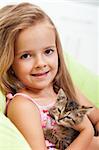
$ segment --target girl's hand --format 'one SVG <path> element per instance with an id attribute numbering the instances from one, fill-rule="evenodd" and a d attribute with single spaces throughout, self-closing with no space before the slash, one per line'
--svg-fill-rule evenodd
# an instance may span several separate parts
<path id="1" fill-rule="evenodd" d="M 73 126 L 74 129 L 80 132 L 83 130 L 89 130 L 87 131 L 92 132 L 93 135 L 94 129 L 93 131 L 93 127 L 90 121 L 86 115 L 85 115 L 82 122 L 80 124 Z"/>
<path id="2" fill-rule="evenodd" d="M 93 126 L 92 125 L 90 121 L 87 117 L 88 116 L 85 116 L 82 122 L 78 125 L 74 126 L 74 130 L 75 129 L 80 132 L 80 133 L 77 138 L 73 141 L 67 149 L 68 150 L 73 150 L 71 149 L 76 150 L 82 150 L 87 149 L 91 142 L 93 138 L 94 134 Z"/>

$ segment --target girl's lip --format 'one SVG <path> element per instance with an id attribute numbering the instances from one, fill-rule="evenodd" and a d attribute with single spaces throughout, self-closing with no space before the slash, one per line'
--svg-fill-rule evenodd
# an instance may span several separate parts
<path id="1" fill-rule="evenodd" d="M 32 74 L 32 76 L 42 76 L 48 73 L 49 71 L 42 73 Z"/>

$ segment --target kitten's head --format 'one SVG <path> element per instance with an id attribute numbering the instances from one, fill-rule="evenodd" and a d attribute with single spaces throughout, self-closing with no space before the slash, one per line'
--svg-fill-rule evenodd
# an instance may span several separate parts
<path id="1" fill-rule="evenodd" d="M 65 110 L 64 109 L 67 103 L 67 98 L 62 89 L 60 89 L 58 93 L 57 100 L 53 107 L 52 106 L 49 110 L 50 116 L 56 120 L 57 122 L 58 120 L 60 115 L 64 113 Z"/>
<path id="2" fill-rule="evenodd" d="M 72 126 L 78 124 L 82 121 L 85 114 L 91 109 L 92 109 L 92 107 L 82 106 L 79 105 L 76 101 L 72 100 L 68 100 L 68 99 L 65 94 L 63 90 L 61 88 L 58 93 L 58 95 L 57 100 L 55 104 L 52 108 L 50 108 L 49 112 L 53 119 L 54 118 L 58 124 L 66 126 Z"/>

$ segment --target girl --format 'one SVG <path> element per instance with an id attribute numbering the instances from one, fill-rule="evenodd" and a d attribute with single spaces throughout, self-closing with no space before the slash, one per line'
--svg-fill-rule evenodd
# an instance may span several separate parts
<path id="1" fill-rule="evenodd" d="M 78 90 L 74 88 L 71 78 L 69 74 L 63 58 L 62 49 L 58 34 L 56 29 L 53 23 L 49 17 L 38 7 L 32 4 L 28 3 L 20 3 L 22 4 L 8 6 L 1 9 L 0 22 L 0 77 L 0 88 L 4 94 L 12 93 L 8 98 L 6 110 L 6 114 L 9 118 L 21 132 L 27 141 L 30 145 L 32 150 L 47 150 L 48 145 L 50 148 L 51 143 L 45 143 L 42 127 L 46 127 L 47 123 L 51 119 L 46 115 L 46 110 L 52 106 L 53 106 L 56 101 L 59 88 L 63 88 L 68 98 L 79 100 L 79 103 L 83 105 L 87 105 L 91 104 L 82 96 Z M 99 138 L 93 137 L 93 129 L 90 119 L 96 126 L 99 130 L 99 117 L 95 114 L 99 111 L 95 108 L 89 115 L 88 118 L 86 115 L 82 123 L 74 127 L 74 128 L 80 132 L 79 136 L 75 139 L 67 149 L 68 150 L 85 150 L 99 150 Z"/>

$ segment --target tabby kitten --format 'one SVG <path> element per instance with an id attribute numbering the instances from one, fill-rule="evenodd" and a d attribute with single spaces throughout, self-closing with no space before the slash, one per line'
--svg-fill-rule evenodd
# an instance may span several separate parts
<path id="1" fill-rule="evenodd" d="M 84 116 L 88 111 L 88 110 L 92 108 L 93 107 L 80 106 L 76 101 L 68 99 L 65 94 L 63 90 L 61 88 L 58 93 L 58 97 L 56 102 L 54 106 L 53 107 L 49 109 L 49 114 L 56 122 L 56 123 L 53 127 L 44 129 L 44 133 L 45 139 L 49 141 L 50 142 L 56 146 L 51 146 L 53 147 L 60 150 L 65 150 L 79 134 L 79 132 L 72 128 L 73 126 L 78 124 L 83 120 Z"/>

